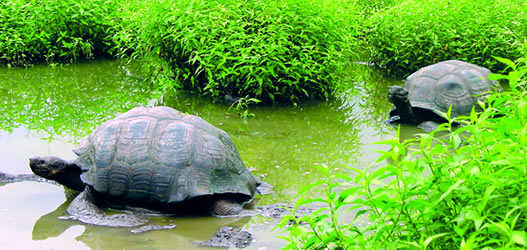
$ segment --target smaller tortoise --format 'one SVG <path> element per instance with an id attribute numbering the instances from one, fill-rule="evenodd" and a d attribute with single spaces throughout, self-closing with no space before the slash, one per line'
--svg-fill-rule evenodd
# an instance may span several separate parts
<path id="1" fill-rule="evenodd" d="M 79 156 L 75 161 L 70 162 L 54 157 L 35 157 L 30 159 L 30 167 L 34 173 L 47 179 L 54 180 L 66 187 L 83 192 L 72 201 L 67 211 L 72 219 L 93 225 L 124 227 L 132 227 L 146 224 L 146 220 L 132 214 L 122 214 L 106 216 L 99 206 L 105 206 L 122 208 L 139 207 L 166 213 L 211 213 L 215 215 L 234 215 L 241 212 L 243 205 L 251 201 L 260 184 L 244 165 L 232 141 L 226 132 L 211 125 L 199 117 L 187 115 L 168 107 L 141 108 L 133 109 L 101 125 L 73 151 Z"/>
<path id="2" fill-rule="evenodd" d="M 447 121 L 445 116 L 450 106 L 452 107 L 451 114 L 451 119 L 463 115 L 469 115 L 473 107 L 480 111 L 480 106 L 475 104 L 491 91 L 500 89 L 499 84 L 495 81 L 487 79 L 490 71 L 483 67 L 457 60 L 448 60 L 424 67 L 407 77 L 403 87 L 397 86 L 391 86 L 388 93 L 389 100 L 396 107 L 390 113 L 390 122 L 396 122 L 416 125 L 427 130 L 432 130 L 439 123 L 443 123 Z"/>

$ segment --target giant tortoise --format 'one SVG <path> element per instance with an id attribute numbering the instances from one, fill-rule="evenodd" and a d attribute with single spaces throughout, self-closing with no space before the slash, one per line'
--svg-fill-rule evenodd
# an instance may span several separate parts
<path id="1" fill-rule="evenodd" d="M 74 151 L 78 158 L 70 162 L 54 157 L 35 157 L 30 159 L 30 167 L 34 173 L 47 179 L 53 180 L 69 188 L 83 192 L 72 201 L 67 211 L 71 218 L 85 223 L 104 226 L 129 227 L 139 226 L 148 222 L 143 217 L 128 213 L 108 216 L 98 207 L 105 206 L 121 208 L 136 207 L 173 214 L 184 213 L 210 213 L 214 215 L 231 215 L 239 213 L 247 202 L 251 201 L 257 190 L 259 183 L 244 165 L 237 150 L 228 134 L 196 116 L 184 114 L 170 107 L 155 107 L 151 108 L 137 107 L 104 123 L 93 131 Z"/>
<path id="2" fill-rule="evenodd" d="M 421 125 L 429 122 L 442 123 L 447 121 L 445 115 L 451 107 L 451 118 L 469 114 L 474 106 L 477 111 L 481 107 L 475 104 L 491 91 L 500 88 L 499 84 L 495 81 L 487 79 L 490 71 L 483 67 L 457 60 L 448 60 L 424 67 L 407 77 L 403 87 L 397 86 L 391 86 L 388 95 L 390 102 L 394 104 L 395 108 L 390 112 L 391 122 L 397 122 L 416 125 L 423 127 L 430 127 L 430 125 Z"/>

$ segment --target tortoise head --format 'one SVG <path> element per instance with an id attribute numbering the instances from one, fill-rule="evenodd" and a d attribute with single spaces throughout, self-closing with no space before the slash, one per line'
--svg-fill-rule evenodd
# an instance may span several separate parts
<path id="1" fill-rule="evenodd" d="M 388 96 L 390 102 L 397 108 L 389 114 L 395 114 L 399 116 L 398 121 L 403 123 L 412 124 L 420 124 L 420 118 L 416 116 L 412 107 L 408 96 L 409 94 L 408 90 L 402 87 L 398 86 L 390 86 Z"/>
<path id="2" fill-rule="evenodd" d="M 408 92 L 405 88 L 398 86 L 391 86 L 389 89 L 388 98 L 389 96 L 389 101 L 395 105 L 396 106 L 405 105 L 409 105 Z"/>
<path id="3" fill-rule="evenodd" d="M 34 157 L 30 158 L 30 167 L 33 173 L 46 179 L 53 180 L 69 188 L 80 191 L 84 190 L 84 183 L 81 181 L 80 176 L 82 172 L 81 168 L 75 164 L 71 163 L 59 158 L 51 156 L 45 157 Z"/>
<path id="4" fill-rule="evenodd" d="M 50 156 L 48 157 L 34 157 L 30 158 L 30 167 L 33 172 L 37 175 L 50 180 L 56 180 L 56 178 L 61 172 L 66 171 L 67 162 L 59 158 Z"/>

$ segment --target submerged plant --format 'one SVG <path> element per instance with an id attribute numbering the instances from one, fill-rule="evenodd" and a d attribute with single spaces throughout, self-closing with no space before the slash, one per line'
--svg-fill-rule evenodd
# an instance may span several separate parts
<path id="1" fill-rule="evenodd" d="M 366 169 L 350 168 L 353 172 L 352 176 L 328 175 L 327 181 L 316 183 L 307 188 L 321 188 L 328 191 L 323 199 L 299 199 L 298 204 L 315 201 L 327 204 L 326 213 L 315 213 L 300 219 L 308 223 L 309 228 L 295 224 L 287 229 L 290 249 L 346 249 L 350 248 L 373 249 L 394 249 L 398 248 L 419 249 L 444 249 L 527 248 L 527 117 L 527 60 L 522 59 L 516 64 L 509 60 L 499 58 L 498 61 L 506 63 L 512 70 L 508 75 L 493 75 L 497 79 L 508 79 L 510 90 L 490 95 L 483 111 L 477 115 L 474 111 L 469 117 L 459 117 L 454 120 L 467 125 L 453 130 L 451 119 L 432 133 L 401 142 L 397 139 L 380 142 L 391 146 L 391 150 L 383 152 L 376 165 Z M 344 224 L 332 216 L 340 212 L 354 214 L 353 222 Z M 370 224 L 366 226 L 354 226 L 358 217 L 364 222 L 364 216 Z M 439 135 L 443 130 L 447 135 Z"/>
<path id="2" fill-rule="evenodd" d="M 239 98 L 234 101 L 231 105 L 230 108 L 236 110 L 239 114 L 239 115 L 242 119 L 246 119 L 250 117 L 254 117 L 256 115 L 253 113 L 249 112 L 249 105 L 254 104 L 260 103 L 261 101 L 255 98 L 250 98 L 247 96 L 245 97 Z"/>

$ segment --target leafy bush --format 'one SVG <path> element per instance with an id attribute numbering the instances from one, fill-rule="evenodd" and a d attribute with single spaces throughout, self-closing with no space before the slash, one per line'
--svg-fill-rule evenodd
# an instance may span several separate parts
<path id="1" fill-rule="evenodd" d="M 282 1 L 234 0 L 166 0 L 147 3 L 139 3 L 129 7 L 128 14 L 123 14 L 123 27 L 116 37 L 125 54 L 132 53 L 132 57 L 161 57 L 169 66 L 169 70 L 176 80 L 172 84 L 218 98 L 228 94 L 235 97 L 257 98 L 265 102 L 289 102 L 293 103 L 310 98 L 326 99 L 330 94 L 331 88 L 336 80 L 336 74 L 346 58 L 350 42 L 345 27 L 349 26 L 344 20 L 347 15 L 336 15 L 343 11 L 338 5 L 338 1 L 319 0 L 315 1 L 293 0 Z M 141 13 L 136 13 L 136 9 L 141 9 Z"/>
<path id="2" fill-rule="evenodd" d="M 506 249 L 527 247 L 527 59 L 518 66 L 505 59 L 499 59 L 514 70 L 507 75 L 494 75 L 493 78 L 508 79 L 511 88 L 506 92 L 493 94 L 488 100 L 488 105 L 480 115 L 473 113 L 456 121 L 467 125 L 454 130 L 451 122 L 441 125 L 440 129 L 416 139 L 401 142 L 397 139 L 381 142 L 392 146 L 391 150 L 383 153 L 378 162 L 384 161 L 385 165 L 368 169 L 349 168 L 356 174 L 352 176 L 332 175 L 328 167 L 321 169 L 326 173 L 327 179 L 306 188 L 296 205 L 317 201 L 325 202 L 329 206 L 309 216 L 299 219 L 308 223 L 309 227 L 295 225 L 288 228 L 289 249 L 355 248 L 374 249 L 393 249 L 398 248 L 421 249 L 481 249 L 501 248 Z M 357 217 L 367 216 L 371 224 L 363 227 L 344 223 L 337 216 L 343 209 Z M 311 188 L 323 188 L 326 197 L 315 199 L 309 196 Z M 291 219 L 299 220 L 293 216 L 283 219 L 282 227 Z M 440 135 L 441 131 L 449 133 Z"/>
<path id="3" fill-rule="evenodd" d="M 363 15 L 368 15 L 373 14 L 384 9 L 391 7 L 403 1 L 404 0 L 355 0 L 356 4 L 360 6 L 361 11 Z"/>
<path id="4" fill-rule="evenodd" d="M 504 67 L 492 59 L 491 55 L 508 58 L 515 58 L 521 55 L 521 44 L 527 44 L 527 2 L 522 0 L 505 0 L 501 1 L 489 0 L 432 0 L 428 1 L 408 0 L 375 15 L 369 20 L 369 26 L 366 35 L 371 52 L 371 60 L 378 66 L 397 77 L 404 77 L 424 66 L 450 59 L 456 59 L 484 66 L 498 73 Z"/>
<path id="5" fill-rule="evenodd" d="M 61 60 L 76 61 L 82 58 L 92 58 L 96 56 L 110 54 L 112 47 L 111 36 L 114 20 L 112 14 L 117 3 L 112 0 L 87 0 L 83 1 L 69 0 L 5 0 L 0 2 L 0 62 L 12 65 L 22 65 L 37 61 L 46 61 Z"/>

